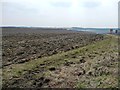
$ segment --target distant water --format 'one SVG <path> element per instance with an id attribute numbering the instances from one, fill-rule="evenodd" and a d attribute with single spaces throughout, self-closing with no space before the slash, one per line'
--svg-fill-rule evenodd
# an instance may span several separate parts
<path id="1" fill-rule="evenodd" d="M 92 32 L 98 34 L 106 34 L 110 33 L 110 29 L 80 29 L 76 28 L 78 29 L 72 29 L 74 30 L 81 31 L 85 31 Z M 114 28 L 113 30 L 113 34 L 115 32 Z"/>
<path id="2" fill-rule="evenodd" d="M 86 31 L 93 32 L 99 34 L 106 34 L 110 32 L 110 30 L 104 30 L 100 29 L 102 30 L 80 30 L 82 31 Z"/>

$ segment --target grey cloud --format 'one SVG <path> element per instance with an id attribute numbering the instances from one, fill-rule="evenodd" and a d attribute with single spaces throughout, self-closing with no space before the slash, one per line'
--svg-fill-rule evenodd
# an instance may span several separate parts
<path id="1" fill-rule="evenodd" d="M 18 3 L 10 2 L 4 2 L 2 3 L 3 9 L 3 11 L 7 12 L 16 13 L 26 13 L 37 12 L 37 10 L 33 8 L 29 8 L 24 5 Z"/>
<path id="2" fill-rule="evenodd" d="M 95 8 L 100 6 L 102 4 L 99 2 L 93 1 L 95 2 L 89 1 L 91 2 L 84 2 L 83 5 L 84 7 L 89 8 Z"/>

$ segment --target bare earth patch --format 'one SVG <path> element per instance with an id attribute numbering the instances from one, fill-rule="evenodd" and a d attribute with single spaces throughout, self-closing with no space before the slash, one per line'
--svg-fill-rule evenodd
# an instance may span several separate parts
<path id="1" fill-rule="evenodd" d="M 3 86 L 6 87 L 30 87 L 28 88 L 37 87 L 42 88 L 48 87 L 55 88 L 53 87 L 60 88 L 68 88 L 66 87 L 75 88 L 73 87 L 80 88 L 117 88 L 118 86 L 118 41 L 117 36 L 109 35 L 104 35 L 104 39 L 87 45 L 69 50 L 65 52 L 57 53 L 50 56 L 42 57 L 31 60 L 27 62 L 19 63 L 13 63 L 10 65 L 3 67 Z"/>

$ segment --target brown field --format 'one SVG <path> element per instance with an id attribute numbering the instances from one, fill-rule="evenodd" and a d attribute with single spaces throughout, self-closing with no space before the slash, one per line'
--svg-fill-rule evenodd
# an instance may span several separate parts
<path id="1" fill-rule="evenodd" d="M 8 65 L 18 63 L 23 63 L 28 61 L 32 59 L 39 58 L 46 56 L 48 56 L 59 53 L 64 51 L 65 52 L 70 50 L 73 49 L 81 47 L 91 43 L 95 41 L 102 40 L 103 38 L 103 36 L 102 35 L 98 35 L 90 33 L 80 32 L 71 31 L 63 30 L 43 30 L 35 29 L 31 30 L 27 29 L 25 30 L 20 28 L 20 29 L 15 28 L 11 29 L 10 30 L 5 28 L 4 30 L 3 28 L 3 61 L 3 65 L 7 66 Z"/>
<path id="2" fill-rule="evenodd" d="M 41 87 L 54 87 L 58 88 L 62 87 L 63 88 L 67 87 L 74 88 L 72 87 L 83 88 L 105 88 L 118 87 L 118 80 L 117 82 L 118 76 L 117 77 L 118 69 L 118 61 L 117 59 L 118 55 L 117 36 L 111 35 L 101 35 L 93 33 L 87 32 L 69 31 L 65 29 L 61 29 L 39 28 L 3 28 L 3 42 L 2 49 L 3 55 L 2 53 L 3 59 L 2 58 L 3 66 L 3 87 L 30 87 L 28 88 L 36 87 L 40 88 Z"/>

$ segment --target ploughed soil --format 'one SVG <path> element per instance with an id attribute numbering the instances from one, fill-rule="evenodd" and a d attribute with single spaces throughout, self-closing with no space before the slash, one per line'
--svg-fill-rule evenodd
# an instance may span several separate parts
<path id="1" fill-rule="evenodd" d="M 3 87 L 34 88 L 44 88 L 48 87 L 53 88 L 117 88 L 118 86 L 118 36 L 110 35 L 101 35 L 92 33 L 84 32 L 78 32 L 62 30 L 62 32 L 57 32 L 53 30 L 49 31 L 49 33 L 46 32 L 41 30 L 41 33 L 40 31 L 36 33 L 21 33 L 21 31 L 18 33 L 5 34 L 3 37 Z M 4 30 L 7 32 L 8 29 Z"/>
<path id="2" fill-rule="evenodd" d="M 53 30 L 40 29 L 32 28 L 34 29 L 28 28 L 3 28 L 3 40 L 2 44 L 3 60 L 3 66 L 7 66 L 12 64 L 21 63 L 27 62 L 34 59 L 43 57 L 48 56 L 62 52 L 64 52 L 77 48 L 87 45 L 96 41 L 104 40 L 102 35 L 92 34 L 94 33 L 80 32 L 70 31 L 61 29 L 60 31 L 59 29 Z"/>

